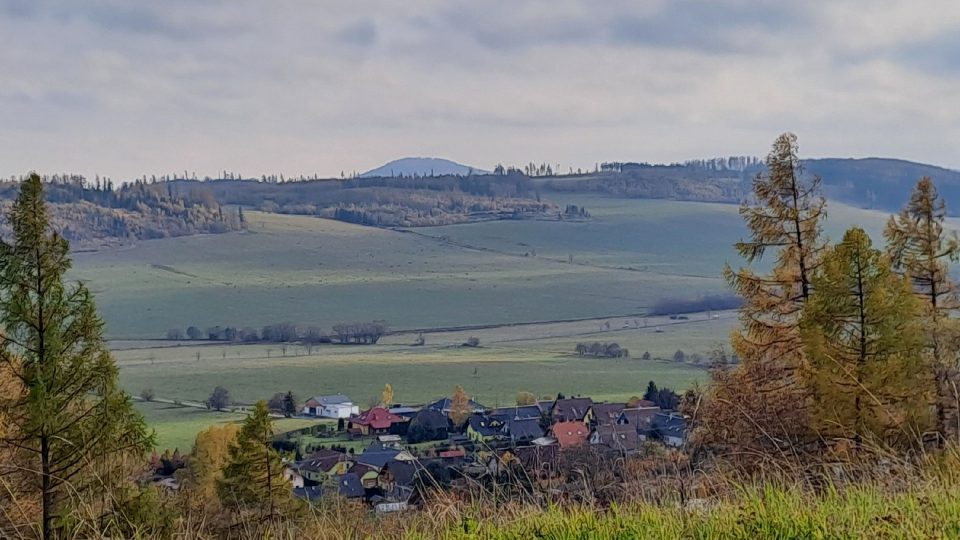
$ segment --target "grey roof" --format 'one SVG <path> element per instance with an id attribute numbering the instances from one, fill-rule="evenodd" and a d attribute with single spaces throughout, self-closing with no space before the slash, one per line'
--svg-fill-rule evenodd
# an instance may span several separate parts
<path id="1" fill-rule="evenodd" d="M 616 422 L 622 412 L 626 407 L 624 403 L 596 403 L 592 406 L 594 421 L 598 424 L 612 424 Z"/>
<path id="2" fill-rule="evenodd" d="M 351 498 L 363 497 L 365 495 L 365 491 L 359 477 L 353 473 L 348 473 L 337 477 L 338 492 L 344 497 Z"/>
<path id="3" fill-rule="evenodd" d="M 493 409 L 489 415 L 496 418 L 506 421 L 512 419 L 539 419 L 542 414 L 540 408 L 536 405 L 528 405 L 526 406 L 502 407 Z"/>
<path id="4" fill-rule="evenodd" d="M 484 415 L 474 414 L 468 418 L 468 425 L 475 431 L 485 437 L 494 436 L 501 432 L 503 425 L 503 421 L 498 418 L 489 417 Z"/>
<path id="5" fill-rule="evenodd" d="M 582 420 L 593 403 L 592 398 L 568 398 L 555 400 L 552 410 L 555 420 L 571 421 L 578 420 Z"/>
<path id="6" fill-rule="evenodd" d="M 297 487 L 293 488 L 293 493 L 295 497 L 309 501 L 313 501 L 322 497 L 323 493 L 322 486 L 308 486 L 304 487 Z"/>
<path id="7" fill-rule="evenodd" d="M 374 466 L 379 469 L 389 462 L 393 461 L 400 452 L 398 449 L 377 447 L 371 446 L 366 449 L 361 455 L 356 458 L 358 463 Z"/>
<path id="8" fill-rule="evenodd" d="M 671 413 L 660 413 L 655 415 L 653 422 L 653 428 L 662 436 L 668 436 L 682 438 L 685 436 L 686 428 L 686 420 L 682 415 Z"/>
<path id="9" fill-rule="evenodd" d="M 401 461 L 392 461 L 385 465 L 384 470 L 392 474 L 394 481 L 397 485 L 404 486 L 409 486 L 413 484 L 417 471 L 417 465 L 411 462 Z"/>
<path id="10" fill-rule="evenodd" d="M 631 453 L 639 449 L 641 446 L 640 434 L 629 425 L 605 424 L 598 426 L 595 433 L 598 437 L 598 443 L 608 447 L 619 452 Z"/>
<path id="11" fill-rule="evenodd" d="M 505 432 L 515 441 L 528 441 L 536 439 L 543 436 L 544 432 L 537 419 L 525 419 L 521 420 L 511 419 L 505 425 Z"/>
<path id="12" fill-rule="evenodd" d="M 352 403 L 352 401 L 346 396 L 342 394 L 335 394 L 337 395 L 319 396 L 315 396 L 311 398 L 313 400 L 324 406 L 331 405 Z"/>
<path id="13" fill-rule="evenodd" d="M 439 411 L 445 414 L 449 413 L 452 407 L 452 398 L 446 397 L 429 404 L 424 408 Z M 482 412 L 487 408 L 471 399 L 469 402 L 469 406 L 472 412 Z"/>
<path id="14" fill-rule="evenodd" d="M 430 409 L 425 409 L 418 412 L 413 418 L 411 422 L 411 426 L 419 426 L 427 429 L 436 430 L 447 429 L 449 425 L 448 417 L 438 410 Z"/>
<path id="15" fill-rule="evenodd" d="M 648 429 L 652 426 L 654 418 L 662 412 L 657 406 L 650 408 L 632 408 L 624 409 L 619 416 L 616 422 L 618 424 L 627 424 L 633 426 L 637 431 L 642 432 Z"/>

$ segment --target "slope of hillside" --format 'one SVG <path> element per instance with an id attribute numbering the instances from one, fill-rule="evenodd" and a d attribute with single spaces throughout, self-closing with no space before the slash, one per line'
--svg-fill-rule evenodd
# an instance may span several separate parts
<path id="1" fill-rule="evenodd" d="M 425 176 L 437 176 L 448 175 L 465 176 L 471 174 L 486 174 L 487 171 L 461 164 L 447 159 L 424 157 L 406 157 L 391 161 L 381 166 L 363 173 L 359 176 L 364 177 Z"/>

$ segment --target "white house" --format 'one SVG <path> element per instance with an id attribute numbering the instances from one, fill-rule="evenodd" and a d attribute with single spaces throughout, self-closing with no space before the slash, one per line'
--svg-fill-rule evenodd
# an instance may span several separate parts
<path id="1" fill-rule="evenodd" d="M 359 406 L 353 404 L 351 400 L 346 396 L 338 393 L 337 395 L 312 397 L 306 402 L 302 412 L 307 415 L 331 418 L 347 418 L 359 414 Z"/>

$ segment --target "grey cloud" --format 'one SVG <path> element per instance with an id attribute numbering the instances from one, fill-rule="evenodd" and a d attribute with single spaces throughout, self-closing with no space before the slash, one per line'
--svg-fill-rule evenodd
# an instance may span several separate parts
<path id="1" fill-rule="evenodd" d="M 359 21 L 345 27 L 337 33 L 337 38 L 341 41 L 348 44 L 363 46 L 368 46 L 374 44 L 377 39 L 377 27 L 372 21 Z"/>

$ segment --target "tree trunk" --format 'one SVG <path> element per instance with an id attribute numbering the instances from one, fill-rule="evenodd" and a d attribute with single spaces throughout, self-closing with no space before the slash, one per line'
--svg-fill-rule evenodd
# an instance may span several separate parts
<path id="1" fill-rule="evenodd" d="M 53 507 L 53 493 L 51 483 L 51 474 L 49 439 L 47 436 L 41 436 L 41 456 L 42 510 L 42 533 L 44 540 L 51 540 L 53 533 L 52 529 Z"/>

